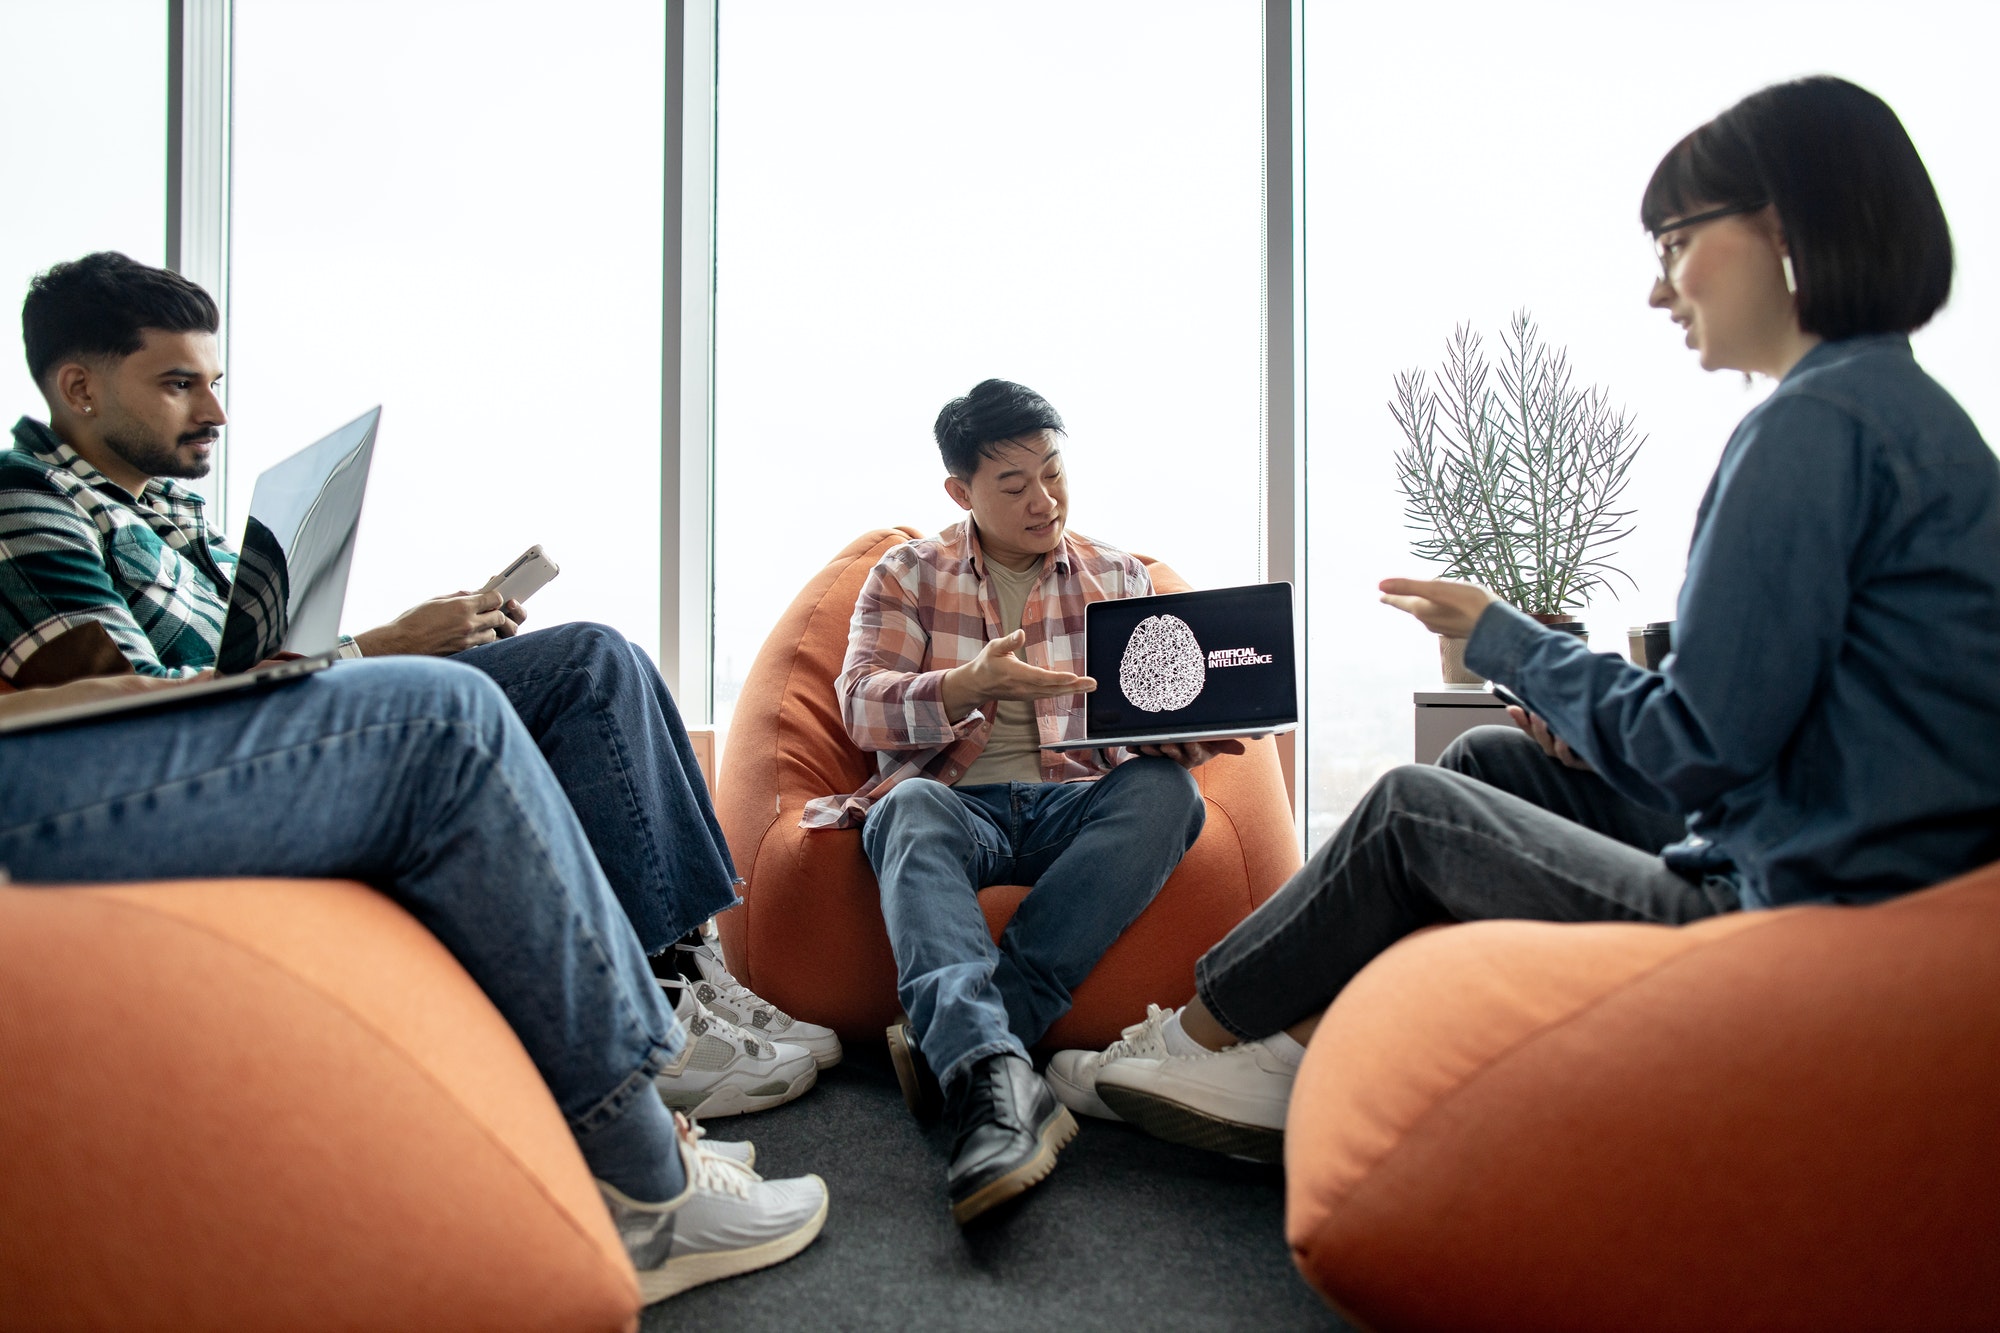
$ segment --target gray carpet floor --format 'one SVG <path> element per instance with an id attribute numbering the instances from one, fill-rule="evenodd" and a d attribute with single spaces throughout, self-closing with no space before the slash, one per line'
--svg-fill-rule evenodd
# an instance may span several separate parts
<path id="1" fill-rule="evenodd" d="M 950 1220 L 943 1182 L 951 1142 L 943 1125 L 920 1126 L 905 1109 L 883 1049 L 850 1050 L 845 1063 L 822 1074 L 817 1087 L 790 1105 L 759 1114 L 714 1121 L 708 1127 L 717 1140 L 748 1138 L 757 1143 L 760 1171 L 770 1177 L 816 1172 L 830 1185 L 831 1207 L 824 1233 L 806 1252 L 782 1265 L 696 1289 L 646 1311 L 642 1330 L 697 1329 L 734 1333 L 893 1329 L 984 1330 L 1345 1330 L 1293 1268 L 1282 1232 L 1283 1184 L 1280 1170 L 1170 1146 L 1120 1124 L 1087 1119 L 1048 1180 L 963 1233 Z"/>

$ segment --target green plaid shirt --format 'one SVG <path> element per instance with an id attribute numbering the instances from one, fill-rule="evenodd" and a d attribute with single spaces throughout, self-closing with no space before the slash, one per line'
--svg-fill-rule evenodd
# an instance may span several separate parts
<path id="1" fill-rule="evenodd" d="M 14 450 L 0 454 L 0 679 L 11 681 L 39 647 L 88 620 L 100 621 L 140 675 L 186 677 L 215 665 L 238 556 L 206 523 L 203 497 L 170 480 L 152 478 L 134 498 L 60 441 L 46 425 L 24 417 L 14 426 Z"/>

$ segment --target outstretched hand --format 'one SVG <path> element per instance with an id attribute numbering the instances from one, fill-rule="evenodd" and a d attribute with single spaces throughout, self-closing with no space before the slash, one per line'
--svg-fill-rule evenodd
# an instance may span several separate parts
<path id="1" fill-rule="evenodd" d="M 1481 615 L 1497 599 L 1493 593 L 1479 586 L 1461 582 L 1437 580 L 1386 579 L 1380 583 L 1381 601 L 1414 616 L 1433 632 L 1451 638 L 1469 638 Z"/>
<path id="2" fill-rule="evenodd" d="M 987 643 L 972 661 L 944 673 L 943 696 L 948 712 L 956 721 L 982 700 L 1033 700 L 1095 690 L 1096 681 L 1091 677 L 1036 667 L 1013 655 L 1025 643 L 1026 631 L 1019 630 Z"/>

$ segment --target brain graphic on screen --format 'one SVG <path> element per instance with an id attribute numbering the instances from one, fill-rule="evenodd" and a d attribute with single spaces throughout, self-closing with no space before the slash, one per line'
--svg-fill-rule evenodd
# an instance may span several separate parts
<path id="1" fill-rule="evenodd" d="M 1204 687 L 1206 671 L 1203 651 L 1189 624 L 1174 616 L 1162 613 L 1141 621 L 1128 640 L 1120 666 L 1119 687 L 1127 700 L 1147 713 L 1177 710 L 1192 704 Z"/>

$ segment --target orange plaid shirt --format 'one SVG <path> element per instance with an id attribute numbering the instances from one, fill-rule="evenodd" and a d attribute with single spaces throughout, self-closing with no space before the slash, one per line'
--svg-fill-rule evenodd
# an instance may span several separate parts
<path id="1" fill-rule="evenodd" d="M 971 662 L 990 640 L 1001 637 L 998 602 L 970 519 L 936 535 L 895 546 L 878 561 L 860 593 L 850 625 L 849 648 L 835 687 L 846 729 L 858 747 L 877 753 L 878 776 L 858 792 L 810 800 L 799 823 L 806 828 L 845 828 L 860 824 L 870 806 L 894 785 L 915 775 L 953 783 L 984 750 L 992 729 L 993 701 L 985 701 L 958 723 L 951 722 L 941 697 L 944 671 Z M 1024 660 L 1044 669 L 1085 674 L 1085 606 L 1091 602 L 1152 594 L 1152 584 L 1140 560 L 1125 552 L 1068 531 L 1048 558 L 1023 610 Z M 1081 693 L 1035 701 L 1036 722 L 1043 743 L 1085 735 L 1085 696 Z M 1049 782 L 1091 780 L 1109 770 L 1094 751 L 1041 752 L 1042 779 Z M 1131 756 L 1118 748 L 1110 756 L 1113 765 Z"/>

